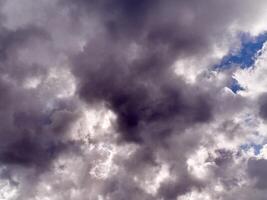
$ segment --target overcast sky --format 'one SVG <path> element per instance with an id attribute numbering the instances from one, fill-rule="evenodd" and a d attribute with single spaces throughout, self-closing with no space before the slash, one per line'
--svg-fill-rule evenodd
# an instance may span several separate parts
<path id="1" fill-rule="evenodd" d="M 266 200 L 267 196 L 267 11 L 267 0 L 0 0 L 0 200 Z"/>

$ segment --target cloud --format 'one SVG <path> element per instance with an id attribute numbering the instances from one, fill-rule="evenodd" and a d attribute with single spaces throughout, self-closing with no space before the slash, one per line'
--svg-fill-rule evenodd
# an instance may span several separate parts
<path id="1" fill-rule="evenodd" d="M 0 184 L 5 185 L 0 191 L 0 199 L 42 199 L 49 198 L 54 200 L 67 199 L 138 199 L 143 200 L 162 199 L 167 200 L 184 199 L 244 199 L 249 197 L 258 200 L 263 199 L 265 184 L 263 179 L 265 160 L 242 148 L 243 144 L 253 141 L 264 143 L 265 96 L 264 81 L 259 80 L 260 74 L 264 74 L 264 49 L 255 63 L 255 68 L 242 71 L 234 68 L 224 71 L 214 71 L 214 65 L 240 43 L 240 32 L 247 32 L 253 35 L 260 33 L 267 28 L 260 23 L 266 18 L 266 1 L 260 0 L 256 2 L 236 0 L 232 1 L 198 1 L 122 0 L 78 1 L 60 0 L 52 1 L 3 1 L 1 6 L 0 37 L 0 165 Z M 244 90 L 233 93 L 228 87 L 234 77 Z"/>
<path id="2" fill-rule="evenodd" d="M 265 179 L 266 181 L 266 161 L 265 159 L 261 159 L 257 160 L 253 159 L 248 161 L 248 172 L 251 177 L 256 178 L 256 187 L 260 189 L 265 189 L 267 186 Z"/>

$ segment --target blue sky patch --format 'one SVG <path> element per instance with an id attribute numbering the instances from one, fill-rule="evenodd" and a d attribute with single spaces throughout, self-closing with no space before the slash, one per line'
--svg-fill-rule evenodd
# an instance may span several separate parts
<path id="1" fill-rule="evenodd" d="M 228 69 L 232 67 L 237 65 L 241 67 L 242 69 L 247 68 L 253 65 L 257 56 L 258 53 L 262 48 L 264 44 L 267 40 L 267 32 L 261 34 L 256 37 L 253 37 L 247 33 L 241 33 L 240 36 L 241 42 L 241 46 L 240 50 L 236 53 L 231 53 L 223 58 L 219 64 L 215 65 L 216 70 L 217 69 Z"/>
<path id="2" fill-rule="evenodd" d="M 235 93 L 237 93 L 239 91 L 244 90 L 244 88 L 240 86 L 240 85 L 237 80 L 233 78 L 231 81 L 231 84 L 229 88 Z"/>

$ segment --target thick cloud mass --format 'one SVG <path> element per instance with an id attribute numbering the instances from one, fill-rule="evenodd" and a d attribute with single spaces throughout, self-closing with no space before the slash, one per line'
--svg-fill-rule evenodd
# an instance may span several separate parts
<path id="1" fill-rule="evenodd" d="M 265 45 L 256 57 L 255 66 L 242 70 L 235 66 L 219 70 L 214 67 L 225 55 L 238 52 L 240 47 L 240 32 L 254 36 L 267 30 L 265 22 L 267 5 L 265 0 L 250 1 L 238 0 L 189 0 L 75 0 L 58 0 L 54 1 L 38 0 L 0 0 L 0 199 L 9 200 L 71 200 L 198 200 L 265 199 L 266 195 L 267 160 L 266 131 L 266 84 L 262 79 L 266 73 L 267 53 Z M 244 90 L 234 93 L 228 88 L 234 78 Z"/>
<path id="2" fill-rule="evenodd" d="M 90 103 L 98 101 L 103 101 L 116 115 L 118 124 L 119 132 L 123 134 L 124 139 L 136 141 L 143 139 L 141 134 L 145 134 L 163 139 L 165 135 L 172 131 L 173 126 L 179 126 L 180 129 L 195 123 L 208 122 L 212 117 L 212 99 L 209 94 L 202 93 L 200 87 L 190 86 L 184 83 L 184 81 L 177 78 L 168 65 L 169 60 L 169 56 L 164 57 L 164 51 L 156 46 L 152 48 L 160 52 L 153 52 L 153 50 L 147 50 L 140 55 L 142 58 L 137 58 L 127 61 L 128 57 L 124 55 L 123 51 L 128 48 L 128 44 L 121 46 L 111 42 L 105 41 L 103 45 L 93 44 L 94 48 L 90 48 L 90 43 L 83 53 L 76 58 L 74 64 L 74 74 L 79 77 L 80 88 L 78 91 L 81 97 Z M 182 131 L 175 128 L 176 133 Z M 140 133 L 145 129 L 147 133 Z M 112 53 L 108 50 L 112 48 Z"/>

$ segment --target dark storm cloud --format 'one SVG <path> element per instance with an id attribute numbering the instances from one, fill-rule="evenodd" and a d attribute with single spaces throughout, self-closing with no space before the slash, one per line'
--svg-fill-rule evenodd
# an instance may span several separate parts
<path id="1" fill-rule="evenodd" d="M 259 106 L 258 109 L 259 109 L 259 113 L 260 117 L 262 117 L 265 121 L 267 118 L 267 94 L 266 93 L 262 94 L 259 98 L 258 102 Z"/>
<path id="2" fill-rule="evenodd" d="M 185 194 L 191 191 L 192 189 L 192 187 L 200 189 L 202 188 L 204 184 L 200 181 L 194 178 L 187 175 L 184 175 L 184 177 L 179 177 L 179 182 L 178 180 L 174 181 L 172 180 L 168 180 L 162 183 L 160 188 L 159 191 L 159 197 L 160 197 L 167 200 L 173 200 L 177 199 L 177 197 Z"/>
<path id="3" fill-rule="evenodd" d="M 145 128 L 149 125 L 153 126 L 162 125 L 158 130 L 150 134 L 164 138 L 164 135 L 171 131 L 172 127 L 179 124 L 182 130 L 185 124 L 198 123 L 209 121 L 212 117 L 212 108 L 211 99 L 208 95 L 199 93 L 196 88 L 188 86 L 169 73 L 169 77 L 173 76 L 173 80 L 162 80 L 167 76 L 164 71 L 157 72 L 157 69 L 146 72 L 139 70 L 132 72 L 132 68 L 137 66 L 131 66 L 127 69 L 118 69 L 117 64 L 110 61 L 105 61 L 108 69 L 102 66 L 91 73 L 90 71 L 82 71 L 87 68 L 83 64 L 77 73 L 81 73 L 85 75 L 80 91 L 83 98 L 90 101 L 102 101 L 117 114 L 118 120 L 118 128 L 123 134 L 124 139 L 136 141 L 141 139 L 139 134 L 139 130 Z M 151 68 L 158 67 L 152 64 Z"/>
<path id="4" fill-rule="evenodd" d="M 214 160 L 214 161 L 217 166 L 224 167 L 231 162 L 232 162 L 233 156 L 233 152 L 232 152 L 228 150 L 228 151 L 224 149 L 219 149 L 217 150 L 216 151 L 217 156 Z"/>
<path id="5" fill-rule="evenodd" d="M 0 27 L 0 71 L 2 76 L 6 76 L 11 79 L 11 80 L 20 84 L 27 78 L 32 77 L 44 76 L 48 71 L 40 63 L 36 63 L 28 64 L 21 60 L 19 60 L 19 51 L 25 49 L 30 48 L 31 44 L 36 40 L 41 40 L 39 41 L 45 42 L 50 40 L 49 35 L 47 32 L 40 28 L 35 26 L 28 26 L 16 29 L 17 30 L 9 30 L 1 26 Z"/>
<path id="6" fill-rule="evenodd" d="M 59 109 L 54 111 L 46 111 L 45 107 L 50 100 L 49 97 L 45 97 L 45 91 L 41 91 L 23 88 L 23 81 L 33 77 L 46 75 L 47 69 L 42 66 L 38 63 L 29 64 L 23 61 L 18 59 L 18 50 L 25 48 L 30 48 L 31 43 L 35 40 L 45 41 L 50 40 L 49 35 L 43 29 L 33 26 L 28 26 L 13 30 L 9 30 L 1 26 L 0 29 L 0 108 L 0 124 L 1 128 L 0 133 L 0 162 L 3 164 L 14 164 L 20 166 L 24 166 L 45 167 L 60 152 L 67 148 L 68 145 L 58 139 L 66 130 L 68 126 L 76 116 L 70 111 L 68 112 L 69 106 L 63 106 Z M 64 105 L 64 99 L 63 99 L 61 104 Z"/>
<path id="7" fill-rule="evenodd" d="M 250 159 L 248 162 L 247 169 L 248 173 L 252 179 L 255 178 L 256 180 L 256 184 L 255 186 L 260 189 L 265 190 L 267 187 L 267 160 L 265 159 Z"/>
<path id="8" fill-rule="evenodd" d="M 212 117 L 212 99 L 208 94 L 202 93 L 200 88 L 188 85 L 174 75 L 173 69 L 171 66 L 180 54 L 187 49 L 197 49 L 202 41 L 195 41 L 196 38 L 182 33 L 176 26 L 178 24 L 168 22 L 167 24 L 159 22 L 157 25 L 150 27 L 149 22 L 145 28 L 139 27 L 135 28 L 136 34 L 126 38 L 127 30 L 118 30 L 119 35 L 114 39 L 112 34 L 108 30 L 98 36 L 95 36 L 94 41 L 88 43 L 83 52 L 77 56 L 74 62 L 73 70 L 80 83 L 80 96 L 90 102 L 102 101 L 118 115 L 118 125 L 119 129 L 123 134 L 124 139 L 131 141 L 141 141 L 142 136 L 138 133 L 147 126 L 161 126 L 168 125 L 152 133 L 155 137 L 163 137 L 170 132 L 174 124 L 180 124 L 181 129 L 194 123 L 210 121 Z M 127 16 L 128 8 L 127 3 L 117 2 L 113 3 L 118 6 L 113 9 L 117 9 L 126 16 L 116 18 L 115 23 L 120 23 L 125 18 L 127 22 L 125 27 L 123 22 L 120 27 L 127 28 L 132 19 L 131 13 Z M 141 17 L 147 13 L 147 5 L 142 1 L 138 1 L 136 7 Z M 155 6 L 152 3 L 148 8 Z M 187 40 L 184 37 L 192 37 Z M 107 6 L 104 2 L 102 6 Z"/>
<path id="9" fill-rule="evenodd" d="M 49 162 L 63 150 L 72 144 L 66 144 L 59 139 L 65 131 L 63 127 L 67 128 L 69 123 L 76 118 L 75 114 L 65 108 L 55 112 L 47 113 L 42 111 L 43 103 L 38 100 L 38 95 L 31 91 L 26 91 L 20 90 L 2 80 L 1 85 L 2 88 L 1 93 L 1 111 L 0 115 L 1 121 L 0 125 L 1 125 L 0 137 L 1 141 L 0 148 L 0 162 L 3 164 L 13 164 L 23 166 L 46 167 Z M 57 120 L 58 116 L 61 120 Z"/>
<path id="10" fill-rule="evenodd" d="M 119 43 L 123 41 L 128 42 L 134 42 L 141 43 L 142 45 L 152 49 L 156 46 L 166 48 L 165 50 L 169 50 L 167 55 L 170 56 L 172 55 L 177 56 L 177 51 L 182 52 L 193 52 L 198 49 L 204 47 L 202 43 L 206 43 L 208 38 L 202 34 L 205 32 L 205 28 L 198 25 L 197 15 L 203 15 L 203 13 L 198 13 L 195 7 L 185 1 L 170 1 L 167 3 L 162 1 L 140 0 L 131 0 L 123 1 L 119 0 L 109 1 L 86 1 L 80 0 L 74 3 L 70 2 L 73 7 L 74 13 L 79 16 L 81 13 L 85 13 L 90 17 L 97 17 L 97 18 L 103 26 L 107 33 L 106 38 L 113 40 L 120 40 Z M 182 20 L 188 20 L 188 23 Z M 61 2 L 66 3 L 66 0 Z"/>
<path id="11" fill-rule="evenodd" d="M 8 53 L 12 53 L 11 51 L 21 46 L 26 42 L 33 39 L 34 37 L 47 38 L 48 36 L 45 31 L 37 27 L 31 26 L 27 27 L 23 27 L 19 29 L 15 30 L 8 30 L 5 28 L 1 26 L 0 29 L 0 36 L 1 52 L 0 50 L 1 56 L 1 60 L 6 60 L 8 56 Z"/>

